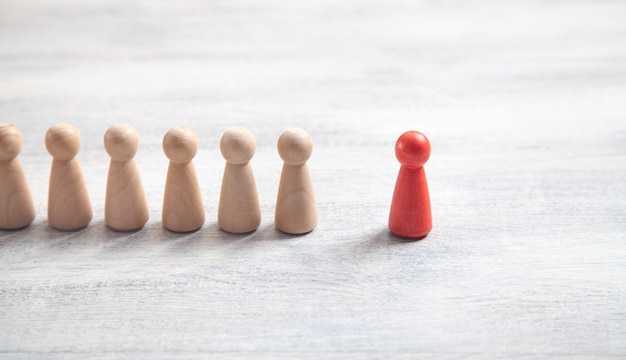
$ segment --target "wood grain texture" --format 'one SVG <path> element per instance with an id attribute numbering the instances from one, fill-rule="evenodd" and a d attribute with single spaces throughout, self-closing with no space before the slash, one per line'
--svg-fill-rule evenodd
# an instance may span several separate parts
<path id="1" fill-rule="evenodd" d="M 256 142 L 252 133 L 244 127 L 234 127 L 227 130 L 222 136 L 220 143 L 220 150 L 226 162 L 222 179 L 217 218 L 218 225 L 221 229 L 231 233 L 239 234 L 248 233 L 256 230 L 261 222 L 261 211 L 254 172 L 250 161 L 256 152 Z"/>
<path id="2" fill-rule="evenodd" d="M 278 190 L 274 220 L 277 229 L 290 234 L 303 234 L 312 231 L 317 224 L 317 210 L 315 202 L 313 186 L 309 170 L 307 164 L 292 165 L 284 163 L 281 173 L 281 177 Z"/>
<path id="3" fill-rule="evenodd" d="M 107 225 L 113 229 L 119 231 L 135 231 L 140 229 L 145 225 L 149 218 L 149 211 L 145 193 L 141 176 L 135 159 L 131 159 L 126 161 L 119 161 L 111 160 L 107 180 L 107 188 L 105 202 L 105 210 L 104 219 Z"/>
<path id="4" fill-rule="evenodd" d="M 80 149 L 81 141 L 79 132 L 73 125 L 66 123 L 58 123 L 48 129 L 45 136 L 45 146 L 52 158 L 50 170 L 47 200 L 47 221 L 50 226 L 56 229 L 66 231 L 72 231 L 85 228 L 92 221 L 93 212 L 89 194 L 82 170 L 76 156 Z"/>
<path id="5" fill-rule="evenodd" d="M 251 163 L 247 162 L 244 164 L 232 164 L 227 162 L 224 169 L 218 209 L 217 220 L 219 227 L 224 230 L 235 234 L 248 233 L 257 229 L 261 222 L 261 211 L 253 169 Z"/>
<path id="6" fill-rule="evenodd" d="M 29 180 L 37 216 L 31 226 L 19 232 L 0 232 L 0 357 L 10 359 L 66 358 L 418 358 L 620 358 L 626 356 L 626 94 L 626 3 L 617 1 L 301 1 L 141 1 L 5 0 L 0 2 L 0 120 L 14 123 L 23 133 L 22 165 Z M 78 155 L 92 199 L 94 219 L 86 229 L 71 233 L 56 231 L 45 221 L 49 162 L 42 138 L 54 121 L 69 121 L 79 129 L 84 142 Z M 135 126 L 143 141 L 135 159 L 143 177 L 151 219 L 139 233 L 117 233 L 103 223 L 108 156 L 102 148 L 102 135 L 113 122 L 122 120 Z M 426 239 L 415 242 L 398 241 L 386 230 L 390 203 L 398 168 L 393 142 L 410 128 L 425 133 L 433 149 L 426 165 L 434 225 Z M 235 125 L 249 127 L 258 142 L 253 163 L 263 221 L 256 232 L 239 236 L 220 231 L 215 221 L 224 166 L 219 147 L 221 133 Z M 208 220 L 198 232 L 180 235 L 163 229 L 160 219 L 168 161 L 162 151 L 161 138 L 170 127 L 184 125 L 196 130 L 199 146 L 195 162 Z M 308 162 L 318 207 L 318 224 L 313 232 L 295 238 L 274 228 L 273 216 L 282 163 L 275 146 L 282 129 L 301 127 L 311 135 L 316 148 Z"/>
<path id="7" fill-rule="evenodd" d="M 194 164 L 191 161 L 183 164 L 170 162 L 167 175 L 164 193 L 162 215 L 162 222 L 164 227 L 171 231 L 184 232 L 194 231 L 200 228 L 204 224 L 205 218 L 205 213 L 202 200 L 203 195 L 200 189 Z"/>
<path id="8" fill-rule="evenodd" d="M 23 144 L 23 136 L 19 129 L 13 125 L 6 123 L 0 123 L 0 229 L 7 230 L 21 229 L 31 224 L 35 216 L 35 210 L 29 186 L 22 166 L 18 156 Z"/>
<path id="9" fill-rule="evenodd" d="M 32 198 L 26 177 L 19 159 L 20 158 L 16 157 L 10 160 L 6 160 L 0 159 L 0 229 L 18 229 L 23 228 L 31 224 L 35 216 L 35 211 Z"/>
<path id="10" fill-rule="evenodd" d="M 274 221 L 277 229 L 290 234 L 302 234 L 312 231 L 317 224 L 317 211 L 313 186 L 309 169 L 306 163 L 312 154 L 313 144 L 310 135 L 300 128 L 285 130 L 280 136 L 277 144 L 278 152 L 284 163 L 281 173 L 276 203 Z"/>
<path id="11" fill-rule="evenodd" d="M 193 162 L 193 158 L 197 152 L 198 145 L 196 135 L 191 129 L 184 127 L 174 127 L 167 132 L 163 140 L 163 151 L 170 161 L 167 174 L 164 193 L 162 212 L 162 223 L 165 228 L 171 231 L 186 232 L 198 230 L 205 223 L 205 212 L 202 199 L 203 195 L 200 189 L 196 169 Z"/>
<path id="12" fill-rule="evenodd" d="M 70 160 L 61 160 L 53 159 L 51 164 L 49 181 L 47 223 L 56 229 L 70 231 L 81 229 L 87 226 L 92 219 L 93 213 L 87 188 L 78 159 L 74 158 Z"/>
<path id="13" fill-rule="evenodd" d="M 139 143 L 139 137 L 135 129 L 127 124 L 119 123 L 112 126 L 104 133 L 104 147 L 111 158 L 107 177 L 104 220 L 109 227 L 117 231 L 137 231 L 145 225 L 149 218 L 149 210 L 142 180 L 135 158 Z"/>

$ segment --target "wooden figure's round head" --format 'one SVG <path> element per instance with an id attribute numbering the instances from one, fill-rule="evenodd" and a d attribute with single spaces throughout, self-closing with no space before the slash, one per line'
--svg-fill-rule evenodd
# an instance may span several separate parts
<path id="1" fill-rule="evenodd" d="M 311 137 L 306 131 L 298 128 L 293 128 L 284 131 L 279 137 L 277 146 L 279 154 L 283 161 L 288 165 L 302 165 L 308 160 L 312 152 L 313 144 Z"/>
<path id="2" fill-rule="evenodd" d="M 220 144 L 220 149 L 224 158 L 228 163 L 236 165 L 242 165 L 248 162 L 253 156 L 256 150 L 256 143 L 253 134 L 248 129 L 241 127 L 234 127 L 227 130 L 222 136 Z"/>
<path id="3" fill-rule="evenodd" d="M 170 161 L 174 163 L 181 164 L 189 163 L 197 153 L 198 143 L 196 135 L 189 127 L 180 126 L 170 129 L 163 138 L 163 151 Z"/>
<path id="4" fill-rule="evenodd" d="M 23 139 L 22 134 L 18 128 L 11 124 L 5 123 L 0 123 L 0 161 L 6 161 L 14 159 L 18 155 L 22 148 L 23 143 Z"/>
<path id="5" fill-rule="evenodd" d="M 104 136 L 104 145 L 107 152 L 112 160 L 122 162 L 131 160 L 135 155 L 137 151 L 139 142 L 139 137 L 137 131 L 131 126 L 127 124 L 119 123 L 110 127 L 106 132 Z"/>
<path id="6" fill-rule="evenodd" d="M 74 158 L 80 149 L 81 139 L 77 128 L 70 124 L 66 123 L 59 123 L 49 128 L 45 137 L 45 142 L 47 150 L 53 158 L 57 160 L 68 161 Z"/>
<path id="7" fill-rule="evenodd" d="M 421 167 L 426 163 L 430 156 L 431 149 L 429 141 L 423 133 L 416 131 L 407 131 L 400 136 L 397 141 L 395 147 L 395 153 L 398 160 L 402 165 L 413 167 Z"/>

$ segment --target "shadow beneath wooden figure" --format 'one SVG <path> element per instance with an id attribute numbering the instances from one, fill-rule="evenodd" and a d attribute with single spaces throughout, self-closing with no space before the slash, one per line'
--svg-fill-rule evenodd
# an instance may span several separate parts
<path id="1" fill-rule="evenodd" d="M 310 232 L 294 235 L 285 233 L 277 230 L 273 224 L 262 226 L 253 231 L 245 233 L 233 233 L 222 230 L 217 223 L 214 223 L 206 229 L 204 233 L 206 238 L 211 242 L 217 244 L 229 245 L 238 244 L 245 242 L 280 241 L 303 237 L 310 233 Z"/>
<path id="2" fill-rule="evenodd" d="M 311 232 L 315 230 L 300 234 L 291 234 L 283 232 L 279 230 L 273 225 L 268 225 L 262 228 L 257 230 L 256 236 L 252 238 L 252 240 L 259 241 L 283 241 L 295 239 L 304 237 L 311 233 Z"/>
<path id="3" fill-rule="evenodd" d="M 13 237 L 18 235 L 21 234 L 26 234 L 32 232 L 35 227 L 39 226 L 40 223 L 36 222 L 34 222 L 26 226 L 21 228 L 15 229 L 0 229 L 0 240 Z"/>
<path id="4" fill-rule="evenodd" d="M 212 242 L 220 244 L 236 244 L 253 239 L 258 236 L 259 229 L 258 228 L 252 231 L 244 233 L 232 233 L 221 229 L 216 221 L 209 229 L 211 232 L 209 237 Z"/>
<path id="5" fill-rule="evenodd" d="M 147 224 L 142 230 L 144 233 L 145 237 L 152 239 L 163 241 L 174 241 L 182 238 L 186 238 L 192 235 L 197 233 L 201 228 L 197 230 L 188 232 L 177 232 L 166 229 L 161 221 L 154 221 Z"/>
<path id="6" fill-rule="evenodd" d="M 115 230 L 106 225 L 105 220 L 99 220 L 92 225 L 92 230 L 91 235 L 93 235 L 95 241 L 112 249 L 125 249 L 138 246 L 136 245 L 145 245 L 158 239 L 153 236 L 151 232 L 153 227 L 155 226 L 155 222 L 149 222 L 141 228 L 133 231 L 121 231 Z"/>
<path id="7" fill-rule="evenodd" d="M 208 239 L 207 233 L 213 232 L 212 228 L 217 225 L 210 224 L 210 225 L 203 224 L 199 229 L 186 232 L 179 232 L 171 231 L 163 227 L 162 223 L 159 223 L 160 227 L 156 227 L 152 230 L 155 238 L 157 238 L 162 242 L 166 242 L 172 250 L 180 251 L 201 247 L 201 245 L 206 244 Z"/>
<path id="8" fill-rule="evenodd" d="M 14 241 L 18 241 L 22 243 L 27 242 L 38 242 L 46 239 L 45 233 L 48 226 L 47 221 L 39 221 L 36 219 L 28 226 L 17 229 L 7 230 L 0 229 L 0 247 L 10 244 Z"/>
<path id="9" fill-rule="evenodd" d="M 29 241 L 33 243 L 37 243 L 51 249 L 56 248 L 60 249 L 90 246 L 93 246 L 94 240 L 100 238 L 98 226 L 92 222 L 82 229 L 72 230 L 60 230 L 50 226 L 47 220 L 32 224 L 22 232 L 18 232 L 20 241 Z"/>

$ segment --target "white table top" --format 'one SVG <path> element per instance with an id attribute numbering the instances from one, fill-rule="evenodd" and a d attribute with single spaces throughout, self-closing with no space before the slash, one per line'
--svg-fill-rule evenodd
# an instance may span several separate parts
<path id="1" fill-rule="evenodd" d="M 33 194 L 38 217 L 27 230 L 0 233 L 0 358 L 181 358 L 200 357 L 283 358 L 428 356 L 438 358 L 626 357 L 626 2 L 611 1 L 459 1 L 455 2 L 367 1 L 210 1 L 3 0 L 0 4 L 0 121 L 15 123 L 25 135 L 21 157 Z M 46 207 L 50 159 L 42 140 L 48 127 L 63 120 L 78 127 L 84 140 L 79 157 L 95 210 L 91 226 L 79 232 L 58 232 L 47 226 Z M 148 197 L 151 219 L 144 229 L 135 233 L 115 233 L 102 223 L 108 157 L 101 142 L 104 132 L 113 122 L 132 123 L 142 137 L 137 159 Z M 398 241 L 386 230 L 389 207 L 398 167 L 392 147 L 400 133 L 414 128 L 429 136 L 433 154 L 426 165 L 435 225 L 428 238 L 415 242 Z M 258 231 L 245 236 L 229 235 L 216 228 L 216 213 L 224 161 L 219 152 L 220 134 L 235 124 L 248 127 L 256 136 L 257 150 L 253 163 L 264 218 Z M 201 146 L 196 159 L 208 220 L 199 232 L 180 235 L 163 230 L 160 220 L 167 161 L 160 146 L 165 131 L 186 124 L 197 132 Z M 318 201 L 319 225 L 312 233 L 296 238 L 274 230 L 273 212 L 281 166 L 275 143 L 282 130 L 295 126 L 308 130 L 315 144 L 309 164 Z"/>

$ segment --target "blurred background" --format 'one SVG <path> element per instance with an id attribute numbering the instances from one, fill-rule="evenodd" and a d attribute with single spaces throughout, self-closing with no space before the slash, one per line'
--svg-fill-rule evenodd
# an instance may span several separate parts
<path id="1" fill-rule="evenodd" d="M 161 150 L 162 135 L 172 126 L 185 125 L 197 131 L 201 147 L 197 161 L 201 175 L 216 180 L 211 186 L 218 186 L 223 163 L 217 148 L 222 131 L 239 124 L 251 128 L 261 149 L 256 158 L 261 175 L 266 167 L 272 192 L 280 165 L 274 147 L 281 129 L 296 126 L 309 130 L 316 144 L 315 157 L 337 160 L 314 170 L 341 178 L 345 168 L 358 169 L 358 176 L 367 177 L 370 171 L 389 173 L 384 185 L 363 191 L 383 191 L 388 198 L 397 166 L 393 154 L 393 142 L 402 131 L 415 128 L 426 133 L 434 144 L 432 168 L 452 172 L 481 169 L 614 168 L 624 159 L 625 128 L 626 48 L 623 44 L 625 3 L 612 1 L 340 1 L 143 1 L 3 0 L 0 4 L 0 120 L 16 124 L 26 135 L 22 156 L 34 158 L 24 163 L 32 177 L 45 178 L 48 161 L 43 143 L 45 130 L 60 120 L 75 124 L 86 139 L 79 157 L 89 170 L 104 175 L 108 160 L 100 139 L 107 127 L 116 122 L 128 122 L 137 128 L 141 136 L 140 168 L 155 162 L 163 171 L 145 176 L 149 188 L 153 177 L 155 197 L 167 164 Z M 102 198 L 103 178 L 89 178 L 96 199 Z M 45 184 L 34 179 L 37 202 L 45 202 Z M 216 202 L 214 189 L 210 191 L 208 206 Z M 379 154 L 378 145 L 390 151 Z M 595 144 L 586 143 L 592 134 Z M 588 154 L 591 144 L 597 153 Z"/>

